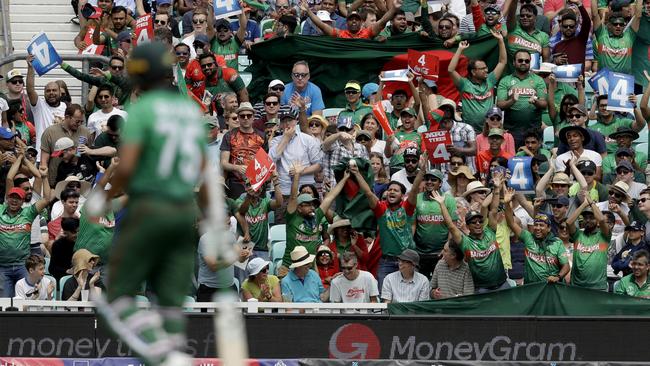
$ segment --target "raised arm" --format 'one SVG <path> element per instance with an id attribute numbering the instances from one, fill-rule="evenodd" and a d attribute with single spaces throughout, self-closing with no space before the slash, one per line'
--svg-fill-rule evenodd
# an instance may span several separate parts
<path id="1" fill-rule="evenodd" d="M 379 201 L 378 197 L 374 193 L 371 188 L 360 173 L 357 165 L 356 164 L 349 167 L 350 174 L 353 175 L 358 184 L 362 192 L 364 193 L 368 200 L 368 205 L 370 209 L 374 209 L 377 205 Z"/>
<path id="2" fill-rule="evenodd" d="M 579 170 L 576 165 L 576 164 L 573 158 L 569 162 L 569 166 L 572 174 L 576 180 L 579 184 L 581 189 L 587 190 L 588 188 L 588 184 L 584 176 Z"/>
<path id="3" fill-rule="evenodd" d="M 453 81 L 455 86 L 458 88 L 461 86 L 462 77 L 456 70 L 461 56 L 464 50 L 469 47 L 469 42 L 465 41 L 461 41 L 459 44 L 457 49 L 450 62 L 447 70 Z"/>
<path id="4" fill-rule="evenodd" d="M 24 153 L 20 153 L 15 159 L 15 160 L 12 164 L 7 174 L 6 179 L 6 186 L 5 191 L 8 191 L 7 192 L 14 187 L 14 185 L 13 181 L 20 168 L 21 165 L 24 157 Z"/>
<path id="5" fill-rule="evenodd" d="M 444 196 L 440 195 L 438 192 L 434 191 L 433 194 L 433 199 L 439 204 L 443 218 L 444 224 L 448 228 L 451 238 L 455 244 L 460 245 L 462 241 L 462 233 L 454 223 L 449 212 L 446 207 L 445 202 Z"/>
<path id="6" fill-rule="evenodd" d="M 320 206 L 321 210 L 325 213 L 327 212 L 336 198 L 341 192 L 346 182 L 350 176 L 350 172 L 346 169 L 342 178 L 334 187 L 324 198 Z"/>
<path id="7" fill-rule="evenodd" d="M 238 30 L 236 34 L 236 36 L 240 43 L 243 44 L 245 40 L 246 32 L 248 21 L 248 16 L 247 16 L 245 11 L 242 11 L 239 15 L 239 23 L 240 25 Z M 244 3 L 240 1 L 240 5 L 241 9 L 244 9 Z"/>
<path id="8" fill-rule="evenodd" d="M 511 32 L 514 30 L 517 23 L 517 18 L 516 14 L 517 4 L 516 0 L 507 0 L 504 4 L 502 9 L 502 13 L 506 15 L 506 25 L 509 32 Z M 593 0 L 591 1 L 597 1 Z"/>
<path id="9" fill-rule="evenodd" d="M 523 231 L 522 227 L 518 224 L 514 218 L 514 213 L 511 204 L 512 200 L 515 195 L 515 191 L 512 187 L 508 187 L 505 191 L 504 197 L 505 211 L 505 217 L 507 225 L 511 229 L 514 234 L 516 238 L 520 238 Z"/>
<path id="10" fill-rule="evenodd" d="M 643 72 L 647 82 L 646 87 L 642 96 L 640 104 L 641 113 L 645 119 L 650 119 L 650 106 L 648 105 L 650 100 L 650 75 L 647 70 L 644 70 Z"/>
<path id="11" fill-rule="evenodd" d="M 494 188 L 492 192 L 492 200 L 489 208 L 488 219 L 488 224 L 490 228 L 496 232 L 498 222 L 497 217 L 498 208 L 500 203 L 500 199 L 501 191 L 504 186 L 505 178 L 504 174 L 500 172 L 493 173 Z"/>
<path id="12" fill-rule="evenodd" d="M 325 34 L 329 36 L 334 36 L 335 32 L 335 28 L 331 26 L 326 24 L 317 17 L 311 10 L 306 0 L 300 0 L 300 6 L 301 10 L 310 18 L 313 24 L 317 27 Z"/>
<path id="13" fill-rule="evenodd" d="M 645 127 L 646 123 L 645 119 L 637 102 L 637 97 L 634 93 L 629 96 L 629 100 L 634 104 L 634 115 L 635 119 L 634 122 L 631 127 L 637 132 L 639 132 Z M 648 89 L 648 87 L 645 88 Z"/>
<path id="14" fill-rule="evenodd" d="M 407 201 L 413 206 L 415 206 L 417 201 L 417 196 L 419 192 L 420 186 L 427 168 L 428 163 L 426 154 L 422 154 L 419 159 L 418 166 L 419 167 L 418 172 L 412 186 L 411 190 L 409 191 Z"/>
<path id="15" fill-rule="evenodd" d="M 507 64 L 507 52 L 505 43 L 502 33 L 490 29 L 490 31 L 495 39 L 496 38 L 498 43 L 499 53 L 499 57 L 498 62 L 493 71 L 496 79 L 498 80 L 500 79 L 505 68 Z"/>
<path id="16" fill-rule="evenodd" d="M 640 24 L 641 19 L 643 16 L 643 8 L 645 1 L 635 1 L 634 12 L 633 17 L 630 23 L 630 28 L 634 33 L 638 32 Z"/>
<path id="17" fill-rule="evenodd" d="M 594 27 L 594 31 L 598 29 L 602 24 L 602 20 L 598 10 L 598 1 L 596 0 L 591 0 L 591 9 L 593 25 Z"/>
<path id="18" fill-rule="evenodd" d="M 286 208 L 287 212 L 291 214 L 295 212 L 297 208 L 297 200 L 299 184 L 300 176 L 303 170 L 302 166 L 295 167 L 295 165 L 290 168 L 289 174 L 292 178 L 292 182 L 291 189 L 289 196 L 289 200 Z"/>
<path id="19" fill-rule="evenodd" d="M 402 0 L 393 0 L 393 7 L 390 8 L 376 23 L 371 26 L 372 35 L 376 35 L 380 33 L 386 25 L 393 17 L 397 9 L 401 8 L 402 4 Z"/>
<path id="20" fill-rule="evenodd" d="M 274 197 L 275 198 L 270 201 L 270 208 L 272 209 L 276 209 L 282 206 L 284 202 L 283 203 L 284 199 L 280 189 L 278 176 L 277 171 L 274 171 L 271 178 L 274 192 Z"/>
<path id="21" fill-rule="evenodd" d="M 602 234 L 606 237 L 610 237 L 611 234 L 609 225 L 608 224 L 606 219 L 598 207 L 594 202 L 590 200 L 591 201 L 590 205 L 593 211 L 595 219 L 597 220 L 600 229 Z M 624 224 L 629 225 L 629 222 Z"/>
<path id="22" fill-rule="evenodd" d="M 26 59 L 28 68 L 27 73 L 26 87 L 27 91 L 27 95 L 31 105 L 34 106 L 37 104 L 38 99 L 38 95 L 35 89 L 35 71 L 31 63 L 34 58 L 34 55 L 28 55 Z"/>
<path id="23" fill-rule="evenodd" d="M 578 218 L 582 213 L 582 212 L 586 207 L 591 206 L 592 210 L 595 205 L 588 193 L 585 195 L 585 199 L 579 207 L 566 219 L 566 224 L 569 232 L 572 236 L 577 230 L 575 223 Z"/>
<path id="24" fill-rule="evenodd" d="M 546 189 L 551 179 L 555 172 L 555 159 L 552 158 L 549 164 L 549 169 L 542 177 L 538 182 L 535 188 L 536 197 L 542 199 L 546 197 Z"/>

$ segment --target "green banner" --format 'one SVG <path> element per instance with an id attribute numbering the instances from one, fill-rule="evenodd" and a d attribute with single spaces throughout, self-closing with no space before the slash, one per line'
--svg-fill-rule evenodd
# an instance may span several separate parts
<path id="1" fill-rule="evenodd" d="M 536 283 L 505 290 L 441 300 L 433 300 L 420 302 L 388 304 L 388 312 L 393 315 L 423 315 L 428 314 L 451 315 L 521 316 L 650 316 L 650 300 L 609 293 L 601 291 L 585 289 L 561 284 Z"/>
<path id="2" fill-rule="evenodd" d="M 300 60 L 306 60 L 310 66 L 310 81 L 318 85 L 321 89 L 325 103 L 329 107 L 345 107 L 345 100 L 343 89 L 346 82 L 353 79 L 363 83 L 378 82 L 378 75 L 384 65 L 397 55 L 406 54 L 409 48 L 420 51 L 437 50 L 446 50 L 455 53 L 455 49 L 444 48 L 440 42 L 434 42 L 423 39 L 419 34 L 410 34 L 388 38 L 384 43 L 370 40 L 344 39 L 322 36 L 303 36 L 299 35 L 274 39 L 256 44 L 252 48 L 249 56 L 252 60 L 252 65 L 246 70 L 252 73 L 252 80 L 248 87 L 252 100 L 260 100 L 266 92 L 269 82 L 274 79 L 280 79 L 286 83 L 291 82 L 290 74 L 293 63 Z M 470 59 L 483 59 L 491 68 L 498 62 L 497 42 L 490 34 L 476 39 L 463 54 Z M 440 72 L 446 73 L 446 69 Z"/>

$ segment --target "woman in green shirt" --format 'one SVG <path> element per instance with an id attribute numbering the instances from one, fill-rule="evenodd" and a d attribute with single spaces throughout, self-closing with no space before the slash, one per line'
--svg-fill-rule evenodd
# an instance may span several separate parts
<path id="1" fill-rule="evenodd" d="M 282 298 L 280 288 L 280 282 L 278 277 L 268 274 L 269 266 L 270 262 L 258 257 L 250 260 L 247 266 L 249 276 L 242 285 L 242 297 L 244 301 L 247 301 L 254 298 L 262 302 L 282 302 Z"/>

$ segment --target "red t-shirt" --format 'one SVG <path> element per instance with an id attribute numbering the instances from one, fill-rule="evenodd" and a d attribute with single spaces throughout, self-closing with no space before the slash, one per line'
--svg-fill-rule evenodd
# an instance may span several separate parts
<path id="1" fill-rule="evenodd" d="M 492 154 L 489 150 L 485 150 L 480 152 L 477 156 L 477 168 L 480 174 L 485 174 L 489 173 L 490 169 L 490 162 L 494 156 Z M 513 154 L 503 151 L 505 150 L 500 150 L 499 155 L 496 155 L 508 159 L 513 158 Z"/>
<path id="2" fill-rule="evenodd" d="M 342 30 L 334 28 L 334 32 L 332 36 L 338 38 L 361 39 L 372 39 L 375 35 L 371 28 L 362 28 L 358 33 L 354 34 L 351 33 L 347 30 Z"/>
<path id="3" fill-rule="evenodd" d="M 50 240 L 55 240 L 57 236 L 61 231 L 61 226 L 62 216 L 61 216 L 56 219 L 51 221 L 47 224 L 48 230 L 48 236 Z"/>

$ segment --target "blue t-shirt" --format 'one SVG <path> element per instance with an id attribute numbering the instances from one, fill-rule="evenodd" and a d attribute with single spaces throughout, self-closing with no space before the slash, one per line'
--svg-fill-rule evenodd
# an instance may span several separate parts
<path id="1" fill-rule="evenodd" d="M 303 27 L 302 31 L 302 35 L 319 36 L 323 35 L 310 19 L 307 19 Z M 343 17 L 333 12 L 330 16 L 334 23 L 333 26 L 337 29 L 343 30 L 347 30 L 346 18 Z"/>
<path id="2" fill-rule="evenodd" d="M 302 282 L 295 274 L 293 270 L 289 272 L 281 282 L 281 290 L 284 297 L 290 298 L 292 302 L 315 303 L 321 303 L 320 294 L 326 291 L 319 276 L 314 270 L 310 269 Z"/>
<path id="3" fill-rule="evenodd" d="M 313 111 L 322 111 L 325 107 L 322 97 L 322 94 L 320 88 L 314 84 L 308 81 L 307 87 L 300 93 L 300 97 L 307 98 L 307 110 L 306 112 L 307 116 L 311 116 L 313 113 Z M 281 98 L 281 104 L 285 104 L 289 105 L 291 97 L 295 91 L 293 82 L 290 83 L 286 84 L 284 93 Z"/>
<path id="4" fill-rule="evenodd" d="M 245 38 L 245 40 L 253 42 L 257 38 L 261 38 L 260 32 L 260 28 L 257 22 L 254 20 L 249 19 L 247 23 Z M 234 34 L 239 30 L 239 20 L 238 20 L 231 23 L 230 24 L 231 29 Z"/>

